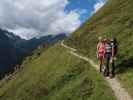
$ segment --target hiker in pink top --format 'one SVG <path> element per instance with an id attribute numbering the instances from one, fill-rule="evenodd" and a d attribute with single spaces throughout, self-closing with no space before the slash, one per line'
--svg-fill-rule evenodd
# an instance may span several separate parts
<path id="1" fill-rule="evenodd" d="M 104 39 L 103 41 L 101 37 L 99 37 L 99 41 L 97 45 L 97 58 L 99 59 L 100 65 L 100 72 L 102 72 L 102 67 L 104 64 L 104 60 L 106 51 Z"/>

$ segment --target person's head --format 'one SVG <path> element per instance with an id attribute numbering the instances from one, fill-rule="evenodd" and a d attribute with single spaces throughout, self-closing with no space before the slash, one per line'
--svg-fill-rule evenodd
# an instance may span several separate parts
<path id="1" fill-rule="evenodd" d="M 110 43 L 110 39 L 106 37 L 105 39 L 104 37 L 104 43 Z"/>
<path id="2" fill-rule="evenodd" d="M 104 38 L 104 42 L 108 42 L 108 38 Z"/>
<path id="3" fill-rule="evenodd" d="M 112 37 L 110 41 L 113 42 L 117 42 L 117 40 L 114 36 L 113 39 Z"/>
<path id="4" fill-rule="evenodd" d="M 101 36 L 99 37 L 98 38 L 99 42 L 101 42 L 103 40 Z"/>

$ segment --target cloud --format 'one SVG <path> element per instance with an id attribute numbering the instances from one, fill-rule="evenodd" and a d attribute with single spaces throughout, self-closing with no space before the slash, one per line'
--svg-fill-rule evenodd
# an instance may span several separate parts
<path id="1" fill-rule="evenodd" d="M 13 32 L 18 35 L 24 38 L 29 39 L 35 37 L 43 36 L 45 35 L 52 34 L 67 33 L 71 33 L 81 25 L 81 21 L 79 20 L 81 12 L 80 14 L 79 12 L 81 11 L 76 10 L 69 12 L 65 12 L 64 10 L 67 5 L 70 2 L 67 0 L 28 0 L 22 1 L 24 0 L 1 0 L 0 7 L 0 27 L 4 29 L 6 29 Z M 86 12 L 82 10 L 82 14 L 84 12 Z"/>
<path id="2" fill-rule="evenodd" d="M 96 4 L 94 5 L 94 9 L 92 13 L 93 14 L 97 12 L 101 7 L 103 7 L 106 1 L 107 0 L 98 0 Z"/>

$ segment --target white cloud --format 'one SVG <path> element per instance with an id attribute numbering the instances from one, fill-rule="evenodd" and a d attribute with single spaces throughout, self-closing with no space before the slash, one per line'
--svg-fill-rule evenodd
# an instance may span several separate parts
<path id="1" fill-rule="evenodd" d="M 101 7 L 103 7 L 106 1 L 107 0 L 98 0 L 98 2 L 94 5 L 94 9 L 92 13 L 93 14 L 97 12 Z"/>
<path id="2" fill-rule="evenodd" d="M 68 0 L 27 0 L 1 0 L 0 7 L 0 27 L 8 30 L 14 32 L 18 35 L 24 38 L 29 38 L 47 35 L 50 34 L 66 33 L 70 33 L 80 26 L 81 22 L 79 19 L 81 13 L 77 12 L 79 11 L 74 11 L 67 13 L 64 10 L 67 4 L 69 3 Z M 82 11 L 82 13 L 84 12 L 86 11 Z"/>

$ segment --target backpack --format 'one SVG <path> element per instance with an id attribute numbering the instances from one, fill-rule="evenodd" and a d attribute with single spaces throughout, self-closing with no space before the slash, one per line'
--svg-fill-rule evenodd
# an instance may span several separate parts
<path id="1" fill-rule="evenodd" d="M 114 41 L 111 41 L 111 45 L 114 50 L 114 54 L 115 56 L 118 52 L 118 43 Z"/>

